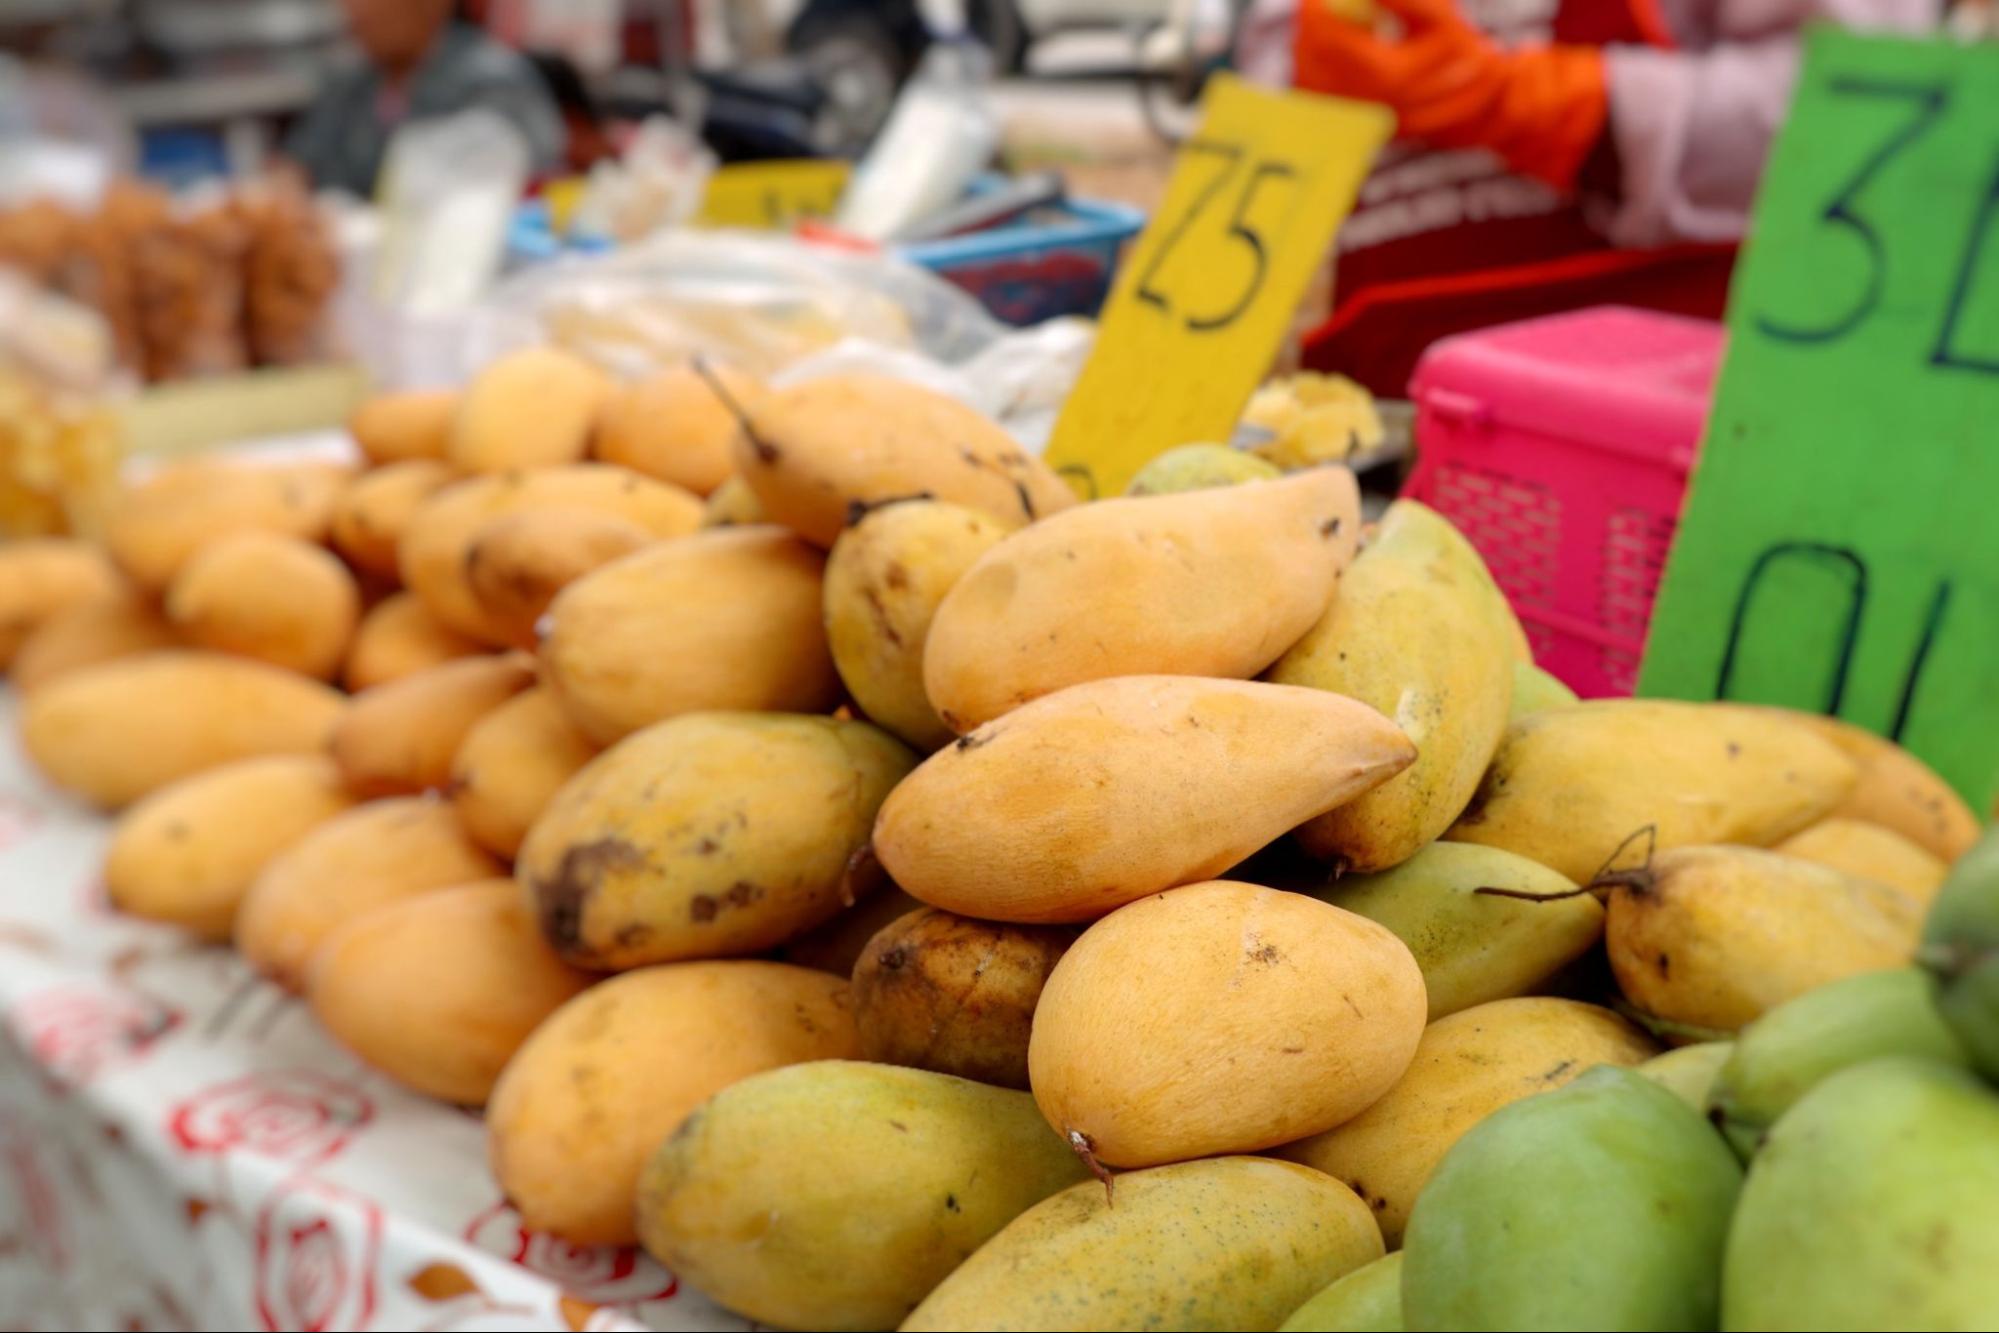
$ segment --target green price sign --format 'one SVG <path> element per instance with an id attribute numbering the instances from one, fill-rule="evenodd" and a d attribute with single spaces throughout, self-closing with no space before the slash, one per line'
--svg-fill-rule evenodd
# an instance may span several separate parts
<path id="1" fill-rule="evenodd" d="M 1731 297 L 1728 349 L 1702 451 L 1653 618 L 1639 689 L 1647 695 L 1771 702 L 1830 713 L 1898 740 L 1935 767 L 1981 809 L 1989 808 L 1999 767 L 1999 48 L 1873 38 L 1822 30 L 1811 35 L 1791 116 L 1775 147 Z"/>

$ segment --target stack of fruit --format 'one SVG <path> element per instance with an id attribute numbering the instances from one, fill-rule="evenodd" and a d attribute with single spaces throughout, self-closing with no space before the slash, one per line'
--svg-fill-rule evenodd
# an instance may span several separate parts
<path id="1" fill-rule="evenodd" d="M 201 462 L 168 468 L 126 495 L 99 550 L 50 542 L 0 552 L 0 593 L 27 749 L 54 782 L 119 808 L 105 879 L 119 906 L 223 940 L 309 1002 L 336 1039 L 413 1089 L 487 1110 L 493 1171 L 528 1225 L 582 1244 L 640 1242 L 694 1286 L 757 1321 L 793 1328 L 1073 1328 L 1794 1327 L 1856 1320 L 1958 1326 L 1998 1320 L 1999 1104 L 1962 1067 L 1993 1058 L 1999 865 L 1961 799 L 1896 746 L 1835 721 L 1737 705 L 1577 700 L 1531 664 L 1521 629 L 1473 549 L 1434 512 L 1399 501 L 1365 534 L 1352 473 L 1322 466 L 1276 476 L 1212 446 L 1164 457 L 1122 498 L 1079 505 L 1057 476 L 975 412 L 905 383 L 848 375 L 776 389 L 700 365 L 619 387 L 563 353 L 537 349 L 495 363 L 462 392 L 378 399 L 354 423 L 371 470 Z"/>

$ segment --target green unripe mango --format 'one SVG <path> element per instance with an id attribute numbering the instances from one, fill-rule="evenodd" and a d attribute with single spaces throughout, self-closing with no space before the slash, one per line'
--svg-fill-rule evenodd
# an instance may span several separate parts
<path id="1" fill-rule="evenodd" d="M 1635 1071 L 1673 1092 L 1694 1109 L 1705 1112 L 1710 1091 L 1718 1074 L 1733 1052 L 1734 1044 L 1728 1040 L 1698 1043 L 1670 1050 L 1636 1067 Z"/>
<path id="2" fill-rule="evenodd" d="M 1400 1293 L 1403 1255 L 1397 1250 L 1333 1282 L 1298 1309 L 1279 1327 L 1279 1333 L 1400 1333 L 1402 1327 Z"/>
<path id="3" fill-rule="evenodd" d="M 1381 1257 L 1384 1244 L 1367 1206 L 1342 1182 L 1301 1165 L 1256 1156 L 1210 1158 L 1121 1173 L 1115 1177 L 1114 1201 L 1095 1180 L 1070 1188 L 1024 1212 L 940 1284 L 902 1325 L 904 1333 L 938 1330 L 1171 1329 L 1187 1331 L 1274 1329 L 1285 1316 L 1328 1283 Z"/>
<path id="4" fill-rule="evenodd" d="M 1708 1097 L 1713 1118 L 1736 1151 L 1747 1159 L 1779 1117 L 1820 1081 L 1839 1070 L 1884 1056 L 1918 1056 L 1962 1067 L 1968 1055 L 1934 1005 L 1936 983 L 1917 967 L 1858 974 L 1817 988 L 1776 1007 L 1742 1030 Z"/>
<path id="5" fill-rule="evenodd" d="M 1513 1103 L 1485 1119 L 1451 1148 L 1419 1197 L 1405 1235 L 1402 1296 L 1405 1325 L 1411 1330 L 1696 1330 L 1716 1327 L 1722 1250 L 1741 1179 L 1741 1165 L 1699 1114 L 1667 1089 L 1629 1070 L 1603 1065 L 1554 1091 Z"/>
<path id="6" fill-rule="evenodd" d="M 640 1180 L 637 1227 L 646 1250 L 712 1299 L 759 1322 L 789 1329 L 861 1330 L 894 1328 L 942 1278 L 1020 1213 L 1087 1175 L 1079 1160 L 1044 1121 L 1029 1094 L 927 1071 L 850 1061 L 819 1061 L 768 1071 L 727 1087 L 694 1112 L 657 1150 Z"/>
<path id="7" fill-rule="evenodd" d="M 1279 468 L 1257 456 L 1222 444 L 1198 443 L 1179 446 L 1157 455 L 1133 476 L 1124 493 L 1128 497 L 1156 495 L 1235 485 L 1246 482 L 1274 479 L 1283 474 Z"/>
<path id="8" fill-rule="evenodd" d="M 1975 1067 L 1989 1079 L 1999 1079 L 1999 825 L 1993 826 L 1955 863 L 1928 912 L 1918 957 L 1940 980 L 1938 1007 L 1967 1050 Z"/>
<path id="9" fill-rule="evenodd" d="M 1723 1277 L 1722 1328 L 1730 1330 L 1969 1330 L 1999 1328 L 1999 1097 L 1963 1069 L 1919 1059 L 1892 1056 L 1842 1070 L 1812 1088 L 1773 1126 L 1750 1169 L 1727 1246 Z"/>
<path id="10" fill-rule="evenodd" d="M 1514 685 L 1509 722 L 1516 722 L 1525 716 L 1551 708 L 1575 704 L 1580 701 L 1574 691 L 1558 678 L 1531 662 L 1516 660 L 1513 664 Z"/>

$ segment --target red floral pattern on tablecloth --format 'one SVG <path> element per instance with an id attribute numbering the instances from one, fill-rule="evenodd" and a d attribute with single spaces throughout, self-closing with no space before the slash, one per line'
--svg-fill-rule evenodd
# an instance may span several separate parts
<path id="1" fill-rule="evenodd" d="M 255 1307 L 265 1329 L 323 1333 L 366 1328 L 375 1312 L 382 1226 L 381 1209 L 370 1199 L 309 1176 L 293 1176 L 270 1194 L 257 1214 L 255 1233 Z"/>
<path id="2" fill-rule="evenodd" d="M 371 1100 L 351 1083 L 311 1069 L 260 1071 L 210 1086 L 177 1104 L 169 1113 L 168 1130 L 174 1142 L 186 1153 L 218 1153 L 239 1150 L 307 1166 L 321 1163 L 335 1156 L 375 1115 Z"/>
<path id="3" fill-rule="evenodd" d="M 143 1057 L 157 1042 L 182 1024 L 182 1013 L 163 1002 L 125 988 L 78 984 L 54 987 L 31 994 L 14 1007 L 9 1023 L 26 1050 L 47 1076 L 70 1087 L 87 1083 L 109 1069 Z"/>
<path id="4" fill-rule="evenodd" d="M 516 1211 L 502 1200 L 473 1218 L 466 1228 L 465 1239 L 549 1279 L 571 1295 L 596 1304 L 623 1305 L 670 1299 L 678 1293 L 677 1280 L 634 1247 L 576 1246 L 549 1233 L 526 1229 Z"/>

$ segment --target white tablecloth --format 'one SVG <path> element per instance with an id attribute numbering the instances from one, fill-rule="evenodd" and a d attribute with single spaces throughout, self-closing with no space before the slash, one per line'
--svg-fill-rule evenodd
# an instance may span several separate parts
<path id="1" fill-rule="evenodd" d="M 486 1171 L 480 1119 L 403 1091 L 330 1042 L 302 1003 L 254 977 L 232 953 L 108 911 L 98 878 L 109 822 L 41 785 L 19 753 L 13 696 L 0 687 L 0 1329 L 746 1329 L 634 1250 L 578 1249 L 522 1228 Z"/>

